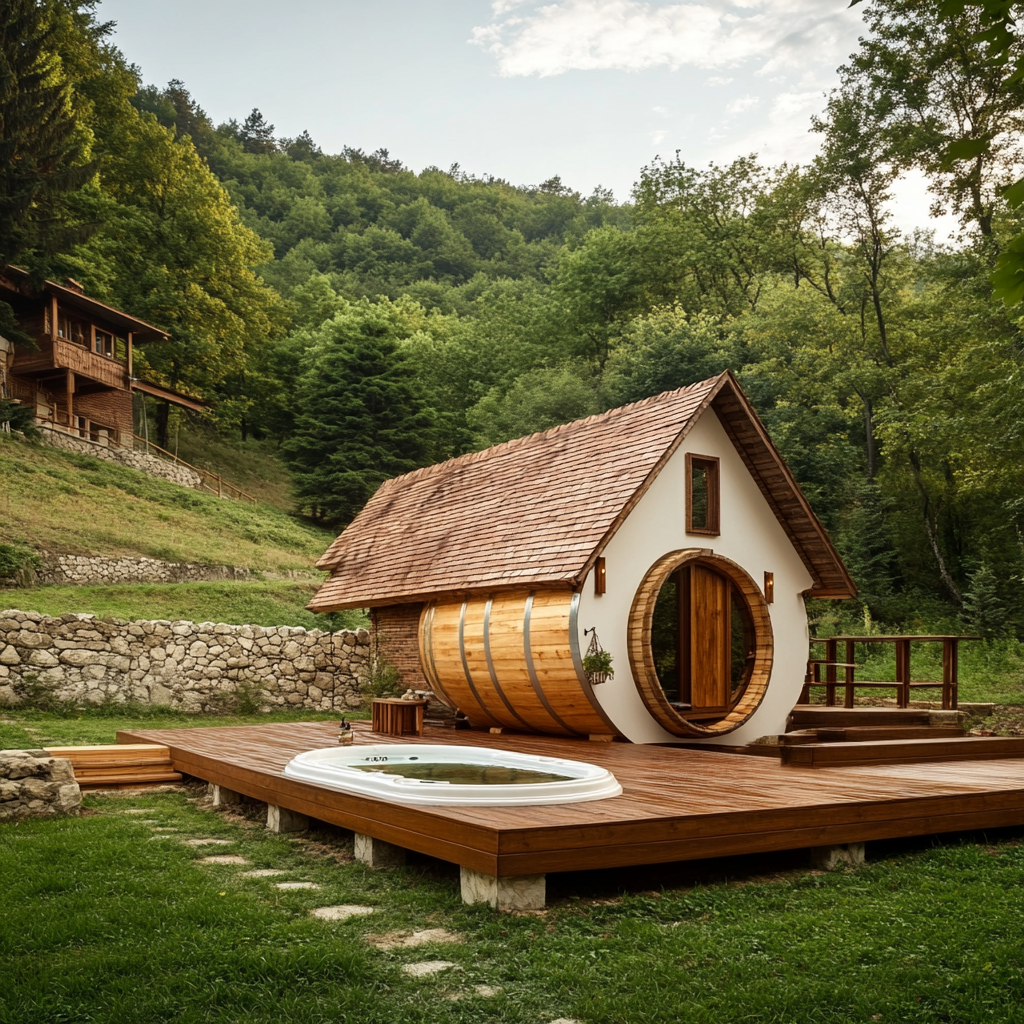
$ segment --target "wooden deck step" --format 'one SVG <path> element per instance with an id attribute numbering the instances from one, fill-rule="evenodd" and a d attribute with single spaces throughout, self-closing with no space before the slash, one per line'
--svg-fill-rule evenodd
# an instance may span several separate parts
<path id="1" fill-rule="evenodd" d="M 968 737 L 956 738 L 901 740 L 885 740 L 865 742 L 838 742 L 784 746 L 780 749 L 783 765 L 807 767 L 822 767 L 911 763 L 936 761 L 982 760 L 1000 758 L 1024 758 L 1024 737 Z"/>
<path id="2" fill-rule="evenodd" d="M 821 742 L 866 742 L 884 740 L 943 739 L 964 738 L 966 735 L 960 727 L 955 725 L 929 726 L 857 726 L 846 728 L 830 728 L 824 727 L 801 730 L 780 735 L 779 739 L 780 745 L 787 746 Z"/>
<path id="3" fill-rule="evenodd" d="M 796 705 L 790 713 L 790 729 L 819 727 L 844 728 L 866 726 L 927 726 L 930 721 L 929 709 L 905 709 L 880 707 L 848 708 L 811 705 Z"/>
<path id="4" fill-rule="evenodd" d="M 181 781 L 182 775 L 174 769 L 168 746 L 154 744 L 112 744 L 87 746 L 45 748 L 50 755 L 70 760 L 75 773 L 75 779 L 83 790 L 153 785 Z"/>

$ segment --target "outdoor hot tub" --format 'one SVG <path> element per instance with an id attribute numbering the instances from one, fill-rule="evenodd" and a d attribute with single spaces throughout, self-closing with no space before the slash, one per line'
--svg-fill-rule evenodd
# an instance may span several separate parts
<path id="1" fill-rule="evenodd" d="M 611 771 L 585 762 L 481 747 L 446 745 L 382 744 L 369 746 L 324 748 L 305 752 L 292 759 L 284 769 L 287 777 L 330 789 L 407 805 L 463 805 L 516 806 L 571 803 L 619 796 L 623 790 Z"/>

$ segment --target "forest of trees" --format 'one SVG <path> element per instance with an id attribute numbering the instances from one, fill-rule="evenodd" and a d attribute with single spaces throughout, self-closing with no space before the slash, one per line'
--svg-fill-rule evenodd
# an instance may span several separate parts
<path id="1" fill-rule="evenodd" d="M 886 0 L 864 2 L 865 33 L 813 128 L 820 150 L 809 166 L 765 166 L 753 155 L 724 166 L 693 167 L 681 152 L 643 167 L 627 203 L 600 189 L 585 198 L 555 176 L 533 187 L 432 167 L 415 174 L 387 151 L 323 153 L 309 134 L 281 139 L 258 111 L 216 127 L 181 82 L 145 86 L 86 0 L 10 0 L 0 14 L 0 58 L 16 71 L 0 78 L 0 258 L 50 276 L 74 276 L 89 293 L 169 330 L 173 342 L 148 347 L 139 363 L 151 379 L 213 403 L 218 430 L 274 439 L 295 473 L 298 510 L 334 525 L 346 523 L 385 477 L 681 386 L 730 368 L 736 374 L 846 560 L 872 618 L 911 629 L 957 621 L 991 636 L 1024 633 L 1024 351 L 1021 308 L 994 301 L 992 273 L 1021 247 L 1022 220 L 1003 193 L 1021 174 L 1024 85 L 1012 75 L 1023 50 L 1014 32 L 996 39 L 976 4 Z M 904 236 L 892 222 L 892 186 L 910 168 L 925 173 L 937 211 L 955 213 L 962 227 L 956 244 L 937 244 L 927 232 Z M 14 46 L 15 33 L 34 41 L 32 62 Z"/>

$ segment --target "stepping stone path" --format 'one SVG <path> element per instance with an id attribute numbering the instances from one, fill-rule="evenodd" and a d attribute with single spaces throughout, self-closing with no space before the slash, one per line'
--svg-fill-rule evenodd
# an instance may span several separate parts
<path id="1" fill-rule="evenodd" d="M 286 872 L 282 870 L 272 869 L 254 869 L 254 870 L 241 873 L 240 877 L 249 878 L 256 878 L 276 876 Z"/>
<path id="2" fill-rule="evenodd" d="M 124 809 L 116 813 L 129 814 L 145 814 L 152 813 L 152 811 L 147 809 Z"/>
<path id="3" fill-rule="evenodd" d="M 314 909 L 310 911 L 311 915 L 324 920 L 344 920 L 354 916 L 361 916 L 373 913 L 373 907 L 354 905 L 340 905 Z"/>
<path id="4" fill-rule="evenodd" d="M 233 855 L 216 855 L 199 858 L 198 863 L 206 864 L 229 865 L 249 865 L 251 862 L 241 856 Z"/>
<path id="5" fill-rule="evenodd" d="M 403 973 L 411 977 L 425 977 L 448 969 L 457 967 L 456 963 L 440 960 L 434 960 L 404 965 L 402 968 Z"/>
<path id="6" fill-rule="evenodd" d="M 167 833 L 180 831 L 176 828 L 172 827 L 156 827 L 152 829 L 155 832 L 167 832 Z"/>
<path id="7" fill-rule="evenodd" d="M 222 839 L 207 838 L 197 839 L 192 839 L 184 840 L 185 844 L 190 846 L 213 845 L 232 845 L 234 841 Z"/>
<path id="8" fill-rule="evenodd" d="M 494 997 L 502 992 L 502 988 L 481 984 L 477 984 L 472 987 L 472 992 L 462 991 L 448 994 L 445 999 L 452 1002 L 459 1001 L 474 995 L 481 998 L 489 998 Z"/>
<path id="9" fill-rule="evenodd" d="M 276 888 L 284 890 L 299 890 L 318 889 L 320 885 L 310 882 L 296 881 L 294 882 L 285 882 L 275 883 Z"/>
<path id="10" fill-rule="evenodd" d="M 460 943 L 464 940 L 462 935 L 440 928 L 436 928 L 410 933 L 398 932 L 392 932 L 381 935 L 367 937 L 367 941 L 377 949 L 411 948 L 430 943 Z"/>

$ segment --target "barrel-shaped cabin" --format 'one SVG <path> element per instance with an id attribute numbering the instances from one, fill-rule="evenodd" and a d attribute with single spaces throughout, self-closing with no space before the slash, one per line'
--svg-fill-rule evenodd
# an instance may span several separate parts
<path id="1" fill-rule="evenodd" d="M 330 573 L 309 606 L 312 611 L 370 608 L 377 654 L 396 664 L 407 686 L 430 690 L 480 728 L 661 743 L 715 741 L 741 744 L 781 730 L 803 684 L 808 642 L 804 597 L 847 598 L 857 592 L 839 557 L 735 379 L 725 373 L 706 381 L 386 481 L 317 564 Z"/>

